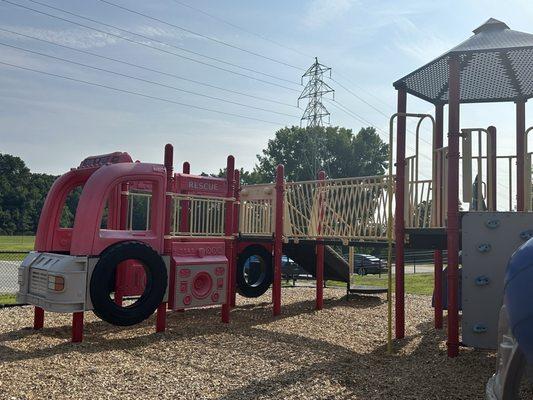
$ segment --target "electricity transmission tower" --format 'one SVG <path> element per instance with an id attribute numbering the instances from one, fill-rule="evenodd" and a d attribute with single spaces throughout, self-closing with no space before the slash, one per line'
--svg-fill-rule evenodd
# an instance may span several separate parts
<path id="1" fill-rule="evenodd" d="M 329 76 L 331 77 L 331 68 L 319 63 L 317 58 L 315 56 L 315 61 L 311 67 L 306 71 L 302 77 L 302 85 L 305 78 L 308 78 L 307 84 L 298 98 L 298 106 L 301 99 L 308 99 L 308 103 L 301 119 L 300 124 L 301 126 L 303 120 L 307 120 L 307 126 L 310 127 L 323 126 L 323 119 L 328 116 L 328 124 L 330 114 L 322 102 L 322 96 L 329 93 L 333 93 L 333 99 L 334 97 L 334 91 L 328 84 L 323 81 L 323 74 L 329 72 Z"/>

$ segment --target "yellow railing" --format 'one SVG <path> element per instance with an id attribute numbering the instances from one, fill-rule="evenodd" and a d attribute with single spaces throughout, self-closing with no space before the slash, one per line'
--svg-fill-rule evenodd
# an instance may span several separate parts
<path id="1" fill-rule="evenodd" d="M 275 222 L 274 218 L 275 202 L 275 186 L 272 184 L 265 184 L 261 185 L 251 185 L 243 186 L 240 195 L 240 203 L 239 230 L 241 234 L 255 236 L 271 236 L 274 230 L 274 226 Z"/>
<path id="2" fill-rule="evenodd" d="M 225 237 L 225 223 L 226 203 L 228 199 L 217 197 L 213 197 L 194 195 L 167 193 L 172 199 L 172 219 L 170 236 L 175 237 Z"/>
<path id="3" fill-rule="evenodd" d="M 407 178 L 406 183 L 405 195 L 406 197 L 404 202 L 405 208 L 404 217 L 405 215 L 405 227 L 410 228 L 428 228 L 432 226 L 432 221 L 434 217 L 432 210 L 433 203 L 432 199 L 433 195 L 432 180 L 428 179 L 422 180 L 418 178 L 418 174 L 415 155 L 406 159 L 406 168 L 405 173 Z"/>
<path id="4" fill-rule="evenodd" d="M 386 240 L 387 214 L 387 192 L 388 178 L 384 176 L 338 179 L 320 181 L 292 182 L 286 184 L 285 218 L 284 235 L 290 238 L 318 238 L 316 237 L 339 239 Z"/>

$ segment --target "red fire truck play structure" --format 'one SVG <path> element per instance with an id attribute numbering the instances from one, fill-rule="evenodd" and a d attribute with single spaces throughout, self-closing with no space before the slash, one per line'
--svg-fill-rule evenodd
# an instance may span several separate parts
<path id="1" fill-rule="evenodd" d="M 57 179 L 50 191 L 44 204 L 36 237 L 35 251 L 26 257 L 19 269 L 19 301 L 35 305 L 34 329 L 43 328 L 45 311 L 73 313 L 72 341 L 82 341 L 83 311 L 93 310 L 99 318 L 116 325 L 132 325 L 143 321 L 157 310 L 157 332 L 165 329 L 166 308 L 177 310 L 198 306 L 222 305 L 222 322 L 229 322 L 229 304 L 234 292 L 233 254 L 235 194 L 233 156 L 227 157 L 227 178 L 216 178 L 190 175 L 188 163 L 184 163 L 184 173 L 173 174 L 173 147 L 166 145 L 164 165 L 136 162 L 126 153 L 114 153 L 85 159 L 80 165 Z M 73 227 L 61 227 L 60 223 L 67 196 L 82 187 Z M 139 202 L 144 226 L 136 228 L 134 200 Z M 123 306 L 124 297 L 136 298 L 135 302 Z"/>

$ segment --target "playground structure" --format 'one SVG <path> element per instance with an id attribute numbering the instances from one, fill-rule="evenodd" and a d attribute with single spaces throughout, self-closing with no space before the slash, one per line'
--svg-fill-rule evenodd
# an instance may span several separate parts
<path id="1" fill-rule="evenodd" d="M 228 322 L 237 292 L 246 295 L 245 287 L 258 288 L 253 295 L 263 294 L 272 282 L 273 315 L 281 314 L 281 260 L 284 253 L 316 275 L 316 310 L 323 308 L 323 283 L 325 278 L 350 282 L 351 266 L 333 246 L 388 246 L 389 300 L 392 282 L 391 259 L 395 251 L 395 300 L 389 302 L 389 340 L 394 329 L 396 339 L 405 337 L 404 248 L 434 249 L 434 268 L 435 329 L 443 328 L 443 303 L 447 304 L 448 356 L 459 355 L 459 250 L 463 248 L 463 342 L 473 347 L 496 348 L 498 315 L 503 293 L 504 261 L 514 248 L 531 236 L 527 226 L 532 219 L 531 153 L 527 149 L 527 137 L 533 128 L 525 129 L 525 101 L 533 95 L 533 35 L 512 31 L 504 23 L 491 19 L 475 30 L 472 38 L 395 83 L 398 94 L 398 112 L 390 118 L 389 174 L 370 177 L 327 179 L 322 171 L 314 181 L 285 182 L 283 165 L 277 167 L 275 184 L 242 186 L 231 155 L 228 159 L 225 179 L 190 175 L 190 166 L 185 162 L 183 173 L 173 174 L 172 146 L 166 145 L 164 164 L 134 163 L 125 152 L 90 158 L 55 182 L 46 201 L 36 237 L 36 250 L 21 264 L 19 300 L 35 305 L 35 329 L 43 327 L 44 310 L 73 313 L 73 342 L 82 340 L 83 312 L 92 309 L 104 320 L 121 326 L 140 322 L 157 310 L 157 331 L 164 331 L 167 308 L 177 311 L 192 307 L 221 305 L 223 322 Z M 516 103 L 516 155 L 498 155 L 496 127 L 460 127 L 459 108 L 461 103 L 512 101 Z M 61 211 L 68 193 L 81 184 L 83 189 L 72 229 L 59 227 Z M 428 101 L 436 107 L 434 115 L 407 112 L 407 93 Z M 260 281 L 248 282 L 243 258 L 262 252 Z M 423 167 L 422 127 L 430 125 L 431 154 L 429 168 Z M 414 152 L 407 156 L 406 136 L 408 119 L 416 122 Z M 504 205 L 499 199 L 502 165 L 507 169 L 508 198 Z M 443 294 L 443 249 L 448 251 L 447 292 Z M 444 144 L 444 106 L 448 105 L 448 144 Z M 144 216 L 145 226 L 133 226 L 137 212 Z M 497 240 L 501 235 L 511 238 L 504 249 Z M 469 205 L 469 211 L 460 212 L 460 199 Z M 483 298 L 491 298 L 491 303 L 480 307 Z M 141 296 L 131 305 L 130 296 Z M 144 204 L 142 212 L 135 204 Z M 485 265 L 487 273 L 478 270 Z"/>

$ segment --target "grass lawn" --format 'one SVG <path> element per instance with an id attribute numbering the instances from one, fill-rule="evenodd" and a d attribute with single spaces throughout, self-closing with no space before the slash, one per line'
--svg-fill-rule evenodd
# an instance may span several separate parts
<path id="1" fill-rule="evenodd" d="M 0 305 L 5 305 L 12 304 L 16 303 L 16 296 L 11 294 L 0 294 Z"/>
<path id="2" fill-rule="evenodd" d="M 405 274 L 405 293 L 425 295 L 432 295 L 433 291 L 433 274 L 427 273 L 420 273 L 416 274 Z M 353 280 L 353 284 L 357 285 L 378 286 L 387 287 L 387 275 L 383 275 L 380 277 L 377 275 L 369 275 L 361 276 L 357 275 Z M 332 285 L 345 286 L 345 282 L 340 282 L 328 281 L 327 284 Z M 393 277 L 393 291 L 394 289 L 394 275 Z"/>
<path id="3" fill-rule="evenodd" d="M 28 251 L 33 250 L 35 238 L 35 236 L 0 236 L 0 251 Z"/>

